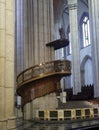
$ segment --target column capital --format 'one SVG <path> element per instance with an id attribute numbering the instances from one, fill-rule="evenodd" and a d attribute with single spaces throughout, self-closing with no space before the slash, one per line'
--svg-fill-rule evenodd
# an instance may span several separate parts
<path id="1" fill-rule="evenodd" d="M 68 0 L 68 8 L 72 10 L 75 9 L 77 9 L 78 0 Z"/>
<path id="2" fill-rule="evenodd" d="M 78 0 L 68 0 L 68 4 L 70 5 L 79 3 L 78 2 Z"/>

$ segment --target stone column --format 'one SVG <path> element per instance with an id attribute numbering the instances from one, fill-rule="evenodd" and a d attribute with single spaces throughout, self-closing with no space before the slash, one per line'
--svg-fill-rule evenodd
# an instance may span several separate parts
<path id="1" fill-rule="evenodd" d="M 10 129 L 15 127 L 14 107 L 14 73 L 14 0 L 0 0 L 0 34 L 0 128 L 1 130 L 5 130 Z"/>
<path id="2" fill-rule="evenodd" d="M 72 54 L 72 67 L 73 83 L 73 94 L 78 94 L 76 93 L 81 92 L 81 86 L 80 71 L 80 52 L 79 41 L 78 28 L 78 24 L 77 9 L 77 0 L 68 0 L 69 12 L 70 28 L 71 38 Z"/>
<path id="3" fill-rule="evenodd" d="M 36 0 L 38 1 L 33 0 L 33 7 L 34 11 L 33 9 L 34 22 L 33 20 L 34 26 L 34 49 L 35 47 L 34 53 L 35 57 L 34 58 L 35 64 L 37 64 L 43 62 L 49 61 L 55 59 L 51 57 L 54 57 L 54 50 L 52 48 L 46 47 L 46 43 L 47 43 L 53 40 L 53 0 L 46 0 L 48 1 L 44 0 Z"/>
<path id="4" fill-rule="evenodd" d="M 33 61 L 32 63 L 33 60 L 33 56 L 32 51 L 33 50 L 32 43 L 32 37 L 33 33 L 31 32 L 33 28 L 32 25 L 33 24 L 32 21 L 32 17 L 33 11 L 31 14 L 32 6 L 31 7 L 32 3 L 33 0 L 32 1 L 30 0 L 29 1 L 27 0 L 27 20 L 26 18 L 27 24 L 27 35 L 26 33 L 27 37 L 27 41 L 28 40 L 26 44 L 27 44 L 27 49 L 26 47 L 27 53 L 26 63 L 28 63 L 27 66 L 27 67 L 31 67 L 33 65 Z M 25 0 L 23 0 L 23 1 L 24 1 Z M 23 31 L 23 33 L 24 33 L 24 32 Z"/>
<path id="5" fill-rule="evenodd" d="M 17 60 L 17 74 L 18 74 L 25 69 L 34 65 L 39 64 L 43 62 L 50 61 L 54 59 L 54 49 L 46 46 L 47 43 L 53 41 L 53 0 L 16 0 L 16 39 L 16 44 L 17 50 L 16 48 L 17 54 L 16 52 Z"/>
<path id="6" fill-rule="evenodd" d="M 24 6 L 25 0 L 24 1 L 22 0 L 16 0 L 15 3 L 15 8 L 16 6 L 15 11 L 15 19 L 16 23 L 15 21 L 16 25 L 15 23 L 16 28 L 15 33 L 16 31 L 15 39 L 16 45 L 15 43 L 16 53 L 16 65 L 15 63 L 16 67 L 16 71 L 17 73 L 16 72 L 17 76 L 21 71 L 23 71 L 25 67 L 25 58 L 24 43 L 25 39 L 26 41 L 24 34 L 26 34 L 22 32 L 24 32 L 24 22 L 23 24 L 24 18 L 24 11 L 25 13 Z"/>
<path id="7" fill-rule="evenodd" d="M 53 4 L 53 0 L 50 0 L 50 13 L 51 17 L 50 15 L 51 27 L 50 26 L 51 30 L 50 33 L 51 37 L 50 40 L 53 41 L 54 33 L 54 17 Z M 55 52 L 53 48 L 51 48 L 51 56 L 52 56 L 51 60 L 55 60 Z"/>
<path id="8" fill-rule="evenodd" d="M 99 97 L 99 0 L 89 0 L 89 7 L 90 21 L 90 25 L 91 29 L 90 27 L 91 37 L 92 51 L 92 56 L 93 66 L 93 70 L 94 84 L 94 95 L 95 97 Z"/>
<path id="9" fill-rule="evenodd" d="M 45 63 L 46 61 L 50 61 L 54 59 L 54 52 L 53 48 L 46 47 L 46 43 L 51 42 L 49 41 L 53 41 L 53 0 L 46 0 L 48 1 L 44 0 L 43 0 L 43 4 L 44 8 L 43 7 L 43 12 L 44 22 L 43 20 L 44 24 L 44 37 L 43 35 L 44 41 L 44 59 Z"/>
<path id="10" fill-rule="evenodd" d="M 22 0 L 28 3 L 26 4 L 28 5 L 23 5 L 27 8 L 25 10 L 26 14 L 25 19 L 23 22 L 26 26 L 28 28 L 24 28 L 26 39 L 26 41 L 24 41 L 25 51 L 26 62 L 26 66 L 27 68 L 34 65 L 53 60 L 54 58 L 54 49 L 46 46 L 47 43 L 53 40 L 53 0 Z M 27 119 L 31 119 L 31 115 L 32 107 L 31 103 L 29 103 L 25 105 L 24 110 L 24 118 Z M 22 33 L 24 33 L 23 31 Z"/>

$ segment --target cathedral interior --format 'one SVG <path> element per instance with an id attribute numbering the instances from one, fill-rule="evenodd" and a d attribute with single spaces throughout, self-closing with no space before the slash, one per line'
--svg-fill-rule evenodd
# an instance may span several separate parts
<path id="1" fill-rule="evenodd" d="M 99 38 L 98 34 L 99 30 L 99 0 L 0 0 L 0 130 L 79 130 L 91 130 L 99 128 L 99 48 Z"/>

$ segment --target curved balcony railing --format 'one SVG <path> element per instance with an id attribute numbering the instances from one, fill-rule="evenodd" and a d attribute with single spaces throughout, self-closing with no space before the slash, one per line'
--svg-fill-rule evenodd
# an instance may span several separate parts
<path id="1" fill-rule="evenodd" d="M 71 73 L 71 68 L 70 61 L 66 60 L 55 60 L 57 61 L 53 61 L 40 64 L 41 65 L 36 65 L 25 70 L 21 73 L 18 75 L 17 80 L 17 87 L 19 87 L 24 84 L 32 81 L 35 80 L 46 77 L 53 75 L 58 74 L 70 75 Z"/>
<path id="2" fill-rule="evenodd" d="M 70 61 L 66 60 L 58 60 L 54 61 L 43 63 L 39 65 L 36 65 L 25 70 L 21 73 L 18 75 L 17 80 L 17 90 L 18 96 L 19 94 L 22 98 L 22 104 L 24 105 L 29 102 L 36 98 L 40 97 L 53 92 L 59 93 L 60 91 L 60 80 L 63 76 L 67 76 L 71 74 L 71 68 Z"/>

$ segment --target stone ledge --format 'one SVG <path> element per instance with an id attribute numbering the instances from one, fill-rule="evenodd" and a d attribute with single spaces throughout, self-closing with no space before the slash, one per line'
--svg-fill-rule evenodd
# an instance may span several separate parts
<path id="1" fill-rule="evenodd" d="M 13 116 L 9 118 L 8 117 L 7 124 L 7 128 L 8 130 L 16 128 L 16 118 L 17 117 Z"/>

